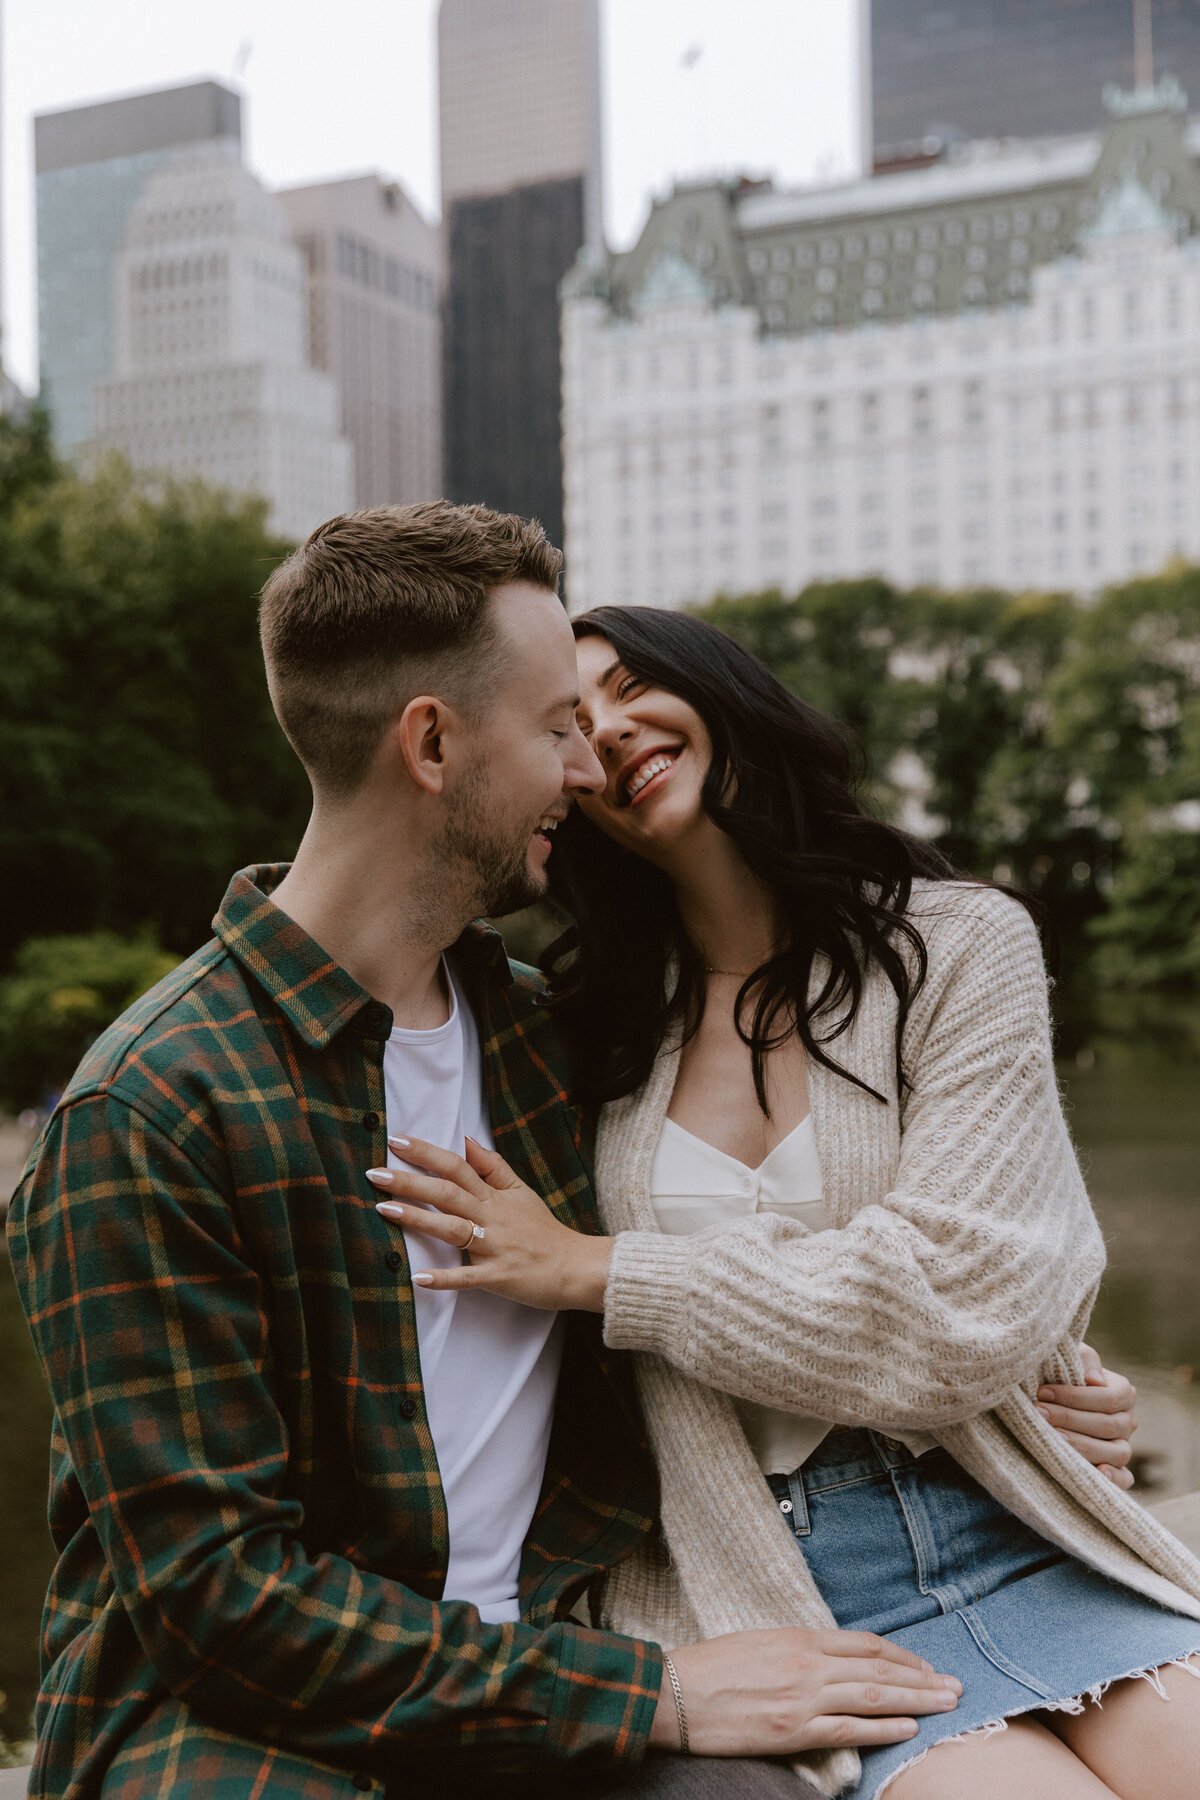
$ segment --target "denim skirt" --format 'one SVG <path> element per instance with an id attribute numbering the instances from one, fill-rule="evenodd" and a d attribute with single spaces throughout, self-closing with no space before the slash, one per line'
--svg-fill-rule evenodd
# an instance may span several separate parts
<path id="1" fill-rule="evenodd" d="M 903 1743 L 864 1750 L 856 1800 L 875 1800 L 897 1773 L 938 1743 L 1038 1708 L 1078 1712 L 1084 1698 L 1116 1680 L 1147 1672 L 1200 1651 L 1200 1622 L 1170 1611 L 1097 1573 L 1037 1534 L 1001 1506 L 940 1447 L 916 1458 L 901 1444 L 869 1429 L 837 1429 L 793 1475 L 769 1477 L 770 1485 L 817 1585 L 840 1627 L 877 1633 L 925 1658 L 938 1672 L 956 1676 L 964 1688 L 956 1711 L 918 1719 L 919 1733 Z"/>

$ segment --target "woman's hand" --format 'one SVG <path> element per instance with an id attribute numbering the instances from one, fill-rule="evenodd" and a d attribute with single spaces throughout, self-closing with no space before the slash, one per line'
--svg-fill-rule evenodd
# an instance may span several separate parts
<path id="1" fill-rule="evenodd" d="M 1085 1368 L 1085 1386 L 1045 1385 L 1038 1389 L 1038 1410 L 1087 1459 L 1119 1487 L 1131 1489 L 1135 1482 L 1128 1468 L 1132 1453 L 1130 1440 L 1138 1425 L 1135 1409 L 1138 1390 L 1122 1375 L 1102 1368 L 1098 1353 L 1084 1344 L 1081 1353 Z"/>
<path id="2" fill-rule="evenodd" d="M 468 1139 L 466 1159 L 417 1138 L 390 1137 L 387 1143 L 394 1154 L 428 1174 L 393 1169 L 367 1171 L 373 1185 L 397 1197 L 380 1202 L 376 1208 L 384 1218 L 470 1253 L 470 1260 L 460 1267 L 413 1272 L 413 1284 L 432 1289 L 485 1289 L 526 1305 L 549 1310 L 571 1309 L 602 1312 L 612 1239 L 584 1235 L 557 1221 L 540 1196 L 523 1183 L 499 1155 Z"/>

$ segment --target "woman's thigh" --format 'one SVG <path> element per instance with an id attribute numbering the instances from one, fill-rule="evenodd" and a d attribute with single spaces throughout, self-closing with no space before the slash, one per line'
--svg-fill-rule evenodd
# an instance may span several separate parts
<path id="1" fill-rule="evenodd" d="M 1113 1790 L 1040 1723 L 1024 1718 L 1010 1720 L 1006 1729 L 986 1735 L 973 1735 L 934 1746 L 925 1758 L 902 1771 L 886 1789 L 887 1800 L 993 1800 L 1112 1800 Z"/>
<path id="2" fill-rule="evenodd" d="M 1157 1671 L 1166 1700 L 1146 1679 L 1130 1679 L 1112 1685 L 1100 1704 L 1088 1703 L 1082 1715 L 1048 1715 L 1048 1728 L 1122 1800 L 1195 1800 L 1200 1770 L 1200 1676 L 1175 1665 Z M 1190 1660 L 1192 1668 L 1200 1668 L 1199 1658 Z"/>

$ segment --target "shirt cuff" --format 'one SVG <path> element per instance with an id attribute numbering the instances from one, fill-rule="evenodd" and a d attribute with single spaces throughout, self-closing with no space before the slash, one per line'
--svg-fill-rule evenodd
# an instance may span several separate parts
<path id="1" fill-rule="evenodd" d="M 567 1763 L 593 1769 L 632 1768 L 644 1757 L 664 1675 L 662 1650 L 656 1643 L 566 1624 L 561 1629 L 555 1688 L 543 1743 L 543 1758 L 560 1766 Z"/>
<path id="2" fill-rule="evenodd" d="M 679 1364 L 685 1332 L 692 1252 L 690 1239 L 653 1232 L 624 1232 L 614 1239 L 604 1303 L 604 1340 L 609 1347 L 657 1353 Z"/>

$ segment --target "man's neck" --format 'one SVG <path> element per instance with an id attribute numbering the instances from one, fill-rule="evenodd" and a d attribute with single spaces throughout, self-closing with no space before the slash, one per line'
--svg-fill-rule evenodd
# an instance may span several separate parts
<path id="1" fill-rule="evenodd" d="M 420 845 L 406 841 L 393 820 L 377 831 L 350 808 L 345 812 L 316 809 L 289 872 L 270 897 L 372 996 L 389 1006 L 399 1027 L 433 1029 L 449 1017 L 449 1003 L 441 977 L 441 957 L 468 922 L 468 915 L 458 918 L 444 891 L 433 908 L 422 883 Z"/>

